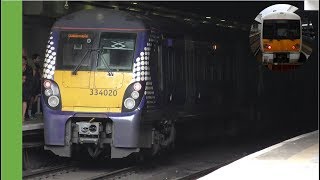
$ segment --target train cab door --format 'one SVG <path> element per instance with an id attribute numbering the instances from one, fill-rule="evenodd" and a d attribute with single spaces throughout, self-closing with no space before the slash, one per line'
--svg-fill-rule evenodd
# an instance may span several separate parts
<path id="1" fill-rule="evenodd" d="M 96 105 L 98 107 L 103 107 L 120 108 L 122 103 L 122 98 L 126 88 L 132 80 L 132 73 L 133 59 L 136 40 L 136 33 L 122 33 L 106 32 L 102 32 L 100 36 L 99 50 L 96 54 L 95 66 L 95 70 L 93 73 L 93 94 L 97 94 Z"/>
<path id="2" fill-rule="evenodd" d="M 73 107 L 83 107 L 90 106 L 90 102 L 85 100 L 89 97 L 89 91 L 92 85 L 92 72 L 93 58 L 91 50 L 94 46 L 96 35 L 94 32 L 82 31 L 65 31 L 60 33 L 60 37 L 58 49 L 58 55 L 56 63 L 56 68 L 54 76 L 54 79 L 59 86 L 60 87 L 61 97 L 63 100 L 63 110 L 74 110 Z"/>

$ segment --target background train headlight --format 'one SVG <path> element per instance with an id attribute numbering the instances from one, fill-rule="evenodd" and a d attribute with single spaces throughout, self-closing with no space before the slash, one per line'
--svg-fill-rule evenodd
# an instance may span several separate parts
<path id="1" fill-rule="evenodd" d="M 124 105 L 127 109 L 132 109 L 135 105 L 135 100 L 132 98 L 127 98 L 126 100 L 125 98 Z"/>
<path id="2" fill-rule="evenodd" d="M 53 93 L 52 89 L 46 89 L 44 92 L 44 93 L 46 96 L 50 96 L 54 94 Z"/>
<path id="3" fill-rule="evenodd" d="M 139 98 L 139 93 L 137 91 L 133 91 L 131 94 L 131 96 L 134 100 L 135 99 Z"/>
<path id="4" fill-rule="evenodd" d="M 292 46 L 292 49 L 295 50 L 299 50 L 300 46 L 300 44 L 296 44 Z"/>
<path id="5" fill-rule="evenodd" d="M 267 44 L 264 44 L 264 48 L 266 48 L 270 50 L 272 48 L 271 45 Z"/>
<path id="6" fill-rule="evenodd" d="M 50 96 L 48 99 L 48 104 L 52 107 L 56 107 L 59 103 L 59 98 L 56 96 Z"/>

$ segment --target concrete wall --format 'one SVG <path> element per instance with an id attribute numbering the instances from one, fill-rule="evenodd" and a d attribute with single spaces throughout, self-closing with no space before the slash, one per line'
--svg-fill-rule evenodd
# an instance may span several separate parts
<path id="1" fill-rule="evenodd" d="M 23 47 L 26 51 L 28 57 L 32 57 L 32 54 L 36 53 L 40 54 L 41 58 L 44 58 L 45 49 L 48 38 L 49 33 L 54 21 L 54 20 L 55 19 L 46 17 L 38 16 L 24 16 L 23 19 Z"/>
<path id="2" fill-rule="evenodd" d="M 64 8 L 65 1 L 24 1 L 23 4 L 23 47 L 26 52 L 28 57 L 31 57 L 33 53 L 38 53 L 43 58 L 44 56 L 46 43 L 48 40 L 48 36 L 51 28 L 56 18 L 60 17 L 69 11 Z"/>

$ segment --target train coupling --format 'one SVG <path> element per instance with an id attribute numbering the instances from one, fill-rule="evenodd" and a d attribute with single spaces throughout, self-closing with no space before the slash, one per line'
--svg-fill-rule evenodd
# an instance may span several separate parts
<path id="1" fill-rule="evenodd" d="M 82 144 L 89 143 L 98 144 L 99 140 L 99 135 L 101 130 L 102 132 L 102 126 L 100 122 L 77 122 L 76 124 L 78 125 L 79 143 Z"/>

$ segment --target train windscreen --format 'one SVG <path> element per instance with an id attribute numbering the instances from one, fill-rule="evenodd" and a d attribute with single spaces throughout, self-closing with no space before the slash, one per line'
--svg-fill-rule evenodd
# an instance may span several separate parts
<path id="1" fill-rule="evenodd" d="M 126 71 L 130 71 L 132 70 L 134 51 L 135 50 L 136 34 L 134 33 L 120 33 L 102 32 L 100 38 L 100 43 L 99 45 L 100 53 L 97 64 L 97 70 Z"/>
<path id="2" fill-rule="evenodd" d="M 56 69 L 70 70 L 73 69 L 78 66 L 80 70 L 90 70 L 91 68 L 91 53 L 90 49 L 92 49 L 94 40 L 96 35 L 92 32 L 61 32 L 60 35 L 58 51 L 58 59 L 56 63 Z"/>
<path id="3" fill-rule="evenodd" d="M 263 23 L 263 39 L 300 39 L 300 28 L 301 28 L 299 20 L 264 20 Z"/>

